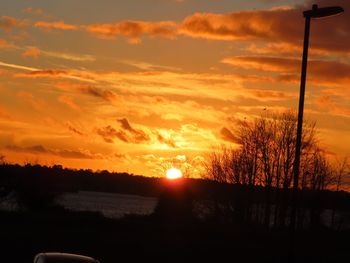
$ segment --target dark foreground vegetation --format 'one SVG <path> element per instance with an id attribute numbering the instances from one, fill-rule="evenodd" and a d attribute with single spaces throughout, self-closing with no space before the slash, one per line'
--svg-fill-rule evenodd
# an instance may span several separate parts
<path id="1" fill-rule="evenodd" d="M 259 262 L 286 262 L 291 252 L 291 235 L 288 217 L 290 213 L 290 193 L 274 187 L 269 188 L 269 201 L 267 210 L 266 187 L 234 184 L 204 180 L 187 179 L 169 182 L 159 178 L 148 178 L 115 173 L 65 169 L 60 166 L 48 167 L 28 164 L 24 166 L 7 164 L 1 164 L 0 169 L 1 202 L 16 202 L 19 208 L 15 211 L 0 211 L 1 253 L 1 262 L 31 262 L 35 254 L 44 251 L 55 251 L 82 254 L 94 257 L 104 263 L 111 262 L 161 261 L 166 262 L 230 261 Z M 350 194 L 344 191 L 317 190 L 300 190 L 299 222 L 295 237 L 295 246 L 296 262 L 343 262 L 342 258 L 348 258 Z M 99 213 L 69 211 L 56 205 L 55 200 L 60 194 L 80 190 L 126 193 L 158 197 L 159 202 L 153 214 L 148 216 L 131 215 L 120 219 L 107 219 Z M 274 224 L 282 217 L 274 215 L 280 201 L 286 204 L 284 224 Z M 326 221 L 324 214 L 327 210 L 332 219 Z M 267 211 L 270 221 L 266 222 Z M 198 216 L 204 211 L 205 217 Z"/>
<path id="2" fill-rule="evenodd" d="M 109 220 L 97 214 L 84 212 L 77 213 L 60 210 L 42 212 L 1 212 L 1 242 L 1 262 L 32 262 L 33 256 L 37 253 L 45 251 L 56 251 L 81 254 L 92 256 L 105 263 L 120 262 L 223 262 L 231 261 L 236 262 L 288 262 L 289 248 L 289 232 L 285 230 L 269 230 L 251 227 L 246 229 L 229 224 L 219 224 L 207 222 L 190 222 L 179 224 L 160 222 L 152 216 L 136 217 L 128 217 L 118 220 Z M 332 230 L 323 228 L 316 231 L 298 231 L 296 237 L 296 262 L 345 262 L 348 257 L 348 245 L 349 231 L 336 232 Z"/>

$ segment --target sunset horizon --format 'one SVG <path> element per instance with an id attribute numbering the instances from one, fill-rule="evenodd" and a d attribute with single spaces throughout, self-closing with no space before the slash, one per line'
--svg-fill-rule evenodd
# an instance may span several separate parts
<path id="1" fill-rule="evenodd" d="M 0 29 L 0 154 L 9 163 L 37 163 L 50 166 L 58 164 L 68 168 L 117 171 L 148 176 L 165 177 L 166 171 L 173 167 L 178 168 L 186 177 L 190 170 L 192 178 L 203 175 L 203 165 L 210 153 L 224 145 L 235 148 L 239 147 L 235 134 L 239 122 L 285 112 L 297 112 L 299 92 L 304 26 L 303 12 L 316 3 L 320 6 L 339 5 L 350 11 L 350 3 L 344 0 L 304 1 L 221 1 L 167 0 L 131 1 L 114 3 L 110 1 L 68 1 L 52 2 L 32 1 L 1 4 Z M 350 155 L 350 91 L 347 87 L 350 82 L 350 15 L 346 13 L 330 19 L 312 20 L 305 102 L 305 119 L 315 123 L 320 144 L 331 160 L 342 160 Z"/>

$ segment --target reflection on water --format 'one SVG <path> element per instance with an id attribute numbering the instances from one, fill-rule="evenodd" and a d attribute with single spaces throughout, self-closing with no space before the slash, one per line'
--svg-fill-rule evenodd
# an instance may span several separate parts
<path id="1" fill-rule="evenodd" d="M 62 194 L 56 201 L 57 203 L 67 209 L 74 211 L 82 211 L 101 212 L 105 217 L 112 218 L 120 218 L 128 214 L 141 215 L 149 215 L 153 213 L 158 201 L 157 198 L 123 194 L 99 192 L 87 191 L 79 191 L 73 193 L 69 192 Z M 326 226 L 330 227 L 334 227 L 339 230 L 346 229 L 350 229 L 350 213 L 347 211 L 336 211 L 333 215 L 333 211 L 329 209 L 324 209 L 321 213 L 321 223 Z M 222 207 L 211 200 L 197 200 L 193 202 L 193 211 L 195 216 L 199 219 L 205 219 L 210 218 L 217 209 L 221 209 Z M 0 210 L 15 211 L 20 211 L 21 209 L 17 202 L 15 193 L 11 193 L 0 201 Z M 305 210 L 303 225 L 306 229 L 310 222 L 310 212 Z M 270 224 L 273 225 L 275 212 L 275 206 L 271 204 L 271 213 Z M 260 207 L 252 206 L 252 213 L 261 213 L 261 209 L 265 207 Z M 332 224 L 333 220 L 335 224 Z"/>
<path id="2" fill-rule="evenodd" d="M 138 195 L 131 195 L 111 193 L 98 192 L 84 191 L 80 191 L 76 193 L 67 193 L 62 195 L 56 202 L 68 209 L 75 211 L 94 211 L 101 212 L 105 217 L 112 218 L 120 218 L 125 215 L 129 214 L 146 215 L 151 214 L 154 210 L 157 203 L 157 198 L 137 196 Z"/>

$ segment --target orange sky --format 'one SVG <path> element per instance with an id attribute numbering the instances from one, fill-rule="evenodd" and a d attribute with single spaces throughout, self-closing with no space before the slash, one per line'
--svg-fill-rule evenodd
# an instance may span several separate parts
<path id="1" fill-rule="evenodd" d="M 347 11 L 340 16 L 311 22 L 310 52 L 305 107 L 306 118 L 316 122 L 321 141 L 325 148 L 339 158 L 349 155 L 350 149 L 350 24 L 350 1 L 276 1 L 257 0 L 253 1 L 205 0 L 140 0 L 120 1 L 65 0 L 56 2 L 40 0 L 15 1 L 5 0 L 0 3 L 0 120 L 0 152 L 10 162 L 37 162 L 49 165 L 58 163 L 68 167 L 125 171 L 136 174 L 163 176 L 165 167 L 176 166 L 185 171 L 191 171 L 198 176 L 207 154 L 215 147 L 223 143 L 232 143 L 236 120 L 258 117 L 265 108 L 271 112 L 297 108 L 299 89 L 301 52 L 304 21 L 301 13 L 315 2 L 321 6 L 340 5 Z"/>

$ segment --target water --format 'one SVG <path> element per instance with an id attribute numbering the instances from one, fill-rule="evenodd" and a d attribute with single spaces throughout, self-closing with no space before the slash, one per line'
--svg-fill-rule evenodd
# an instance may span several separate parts
<path id="1" fill-rule="evenodd" d="M 66 193 L 61 196 L 57 201 L 57 203 L 70 210 L 75 211 L 90 211 L 101 212 L 105 217 L 112 218 L 120 218 L 126 215 L 130 214 L 143 215 L 147 215 L 151 214 L 154 210 L 156 206 L 158 199 L 156 198 L 133 195 L 110 193 L 99 192 L 85 191 L 80 191 L 76 193 Z"/>
<path id="2" fill-rule="evenodd" d="M 157 198 L 139 196 L 137 195 L 132 195 L 112 193 L 85 191 L 81 191 L 73 193 L 65 193 L 56 200 L 57 203 L 67 209 L 74 211 L 84 211 L 101 212 L 105 217 L 117 219 L 129 214 L 140 215 L 148 215 L 152 214 L 157 204 L 158 200 Z M 194 214 L 200 219 L 205 219 L 212 214 L 214 207 L 214 203 L 211 201 L 194 201 Z M 1 200 L 0 205 L 0 210 L 16 211 L 20 210 L 16 200 L 15 196 L 12 192 L 5 200 Z M 341 229 L 350 229 L 350 213 L 337 211 L 335 215 L 335 222 L 339 227 Z M 323 211 L 321 217 L 322 223 L 327 226 L 331 226 L 332 211 L 328 209 Z M 274 207 L 272 204 L 271 209 L 271 226 L 273 225 L 274 219 Z M 305 213 L 305 220 L 309 221 L 309 214 Z"/>

